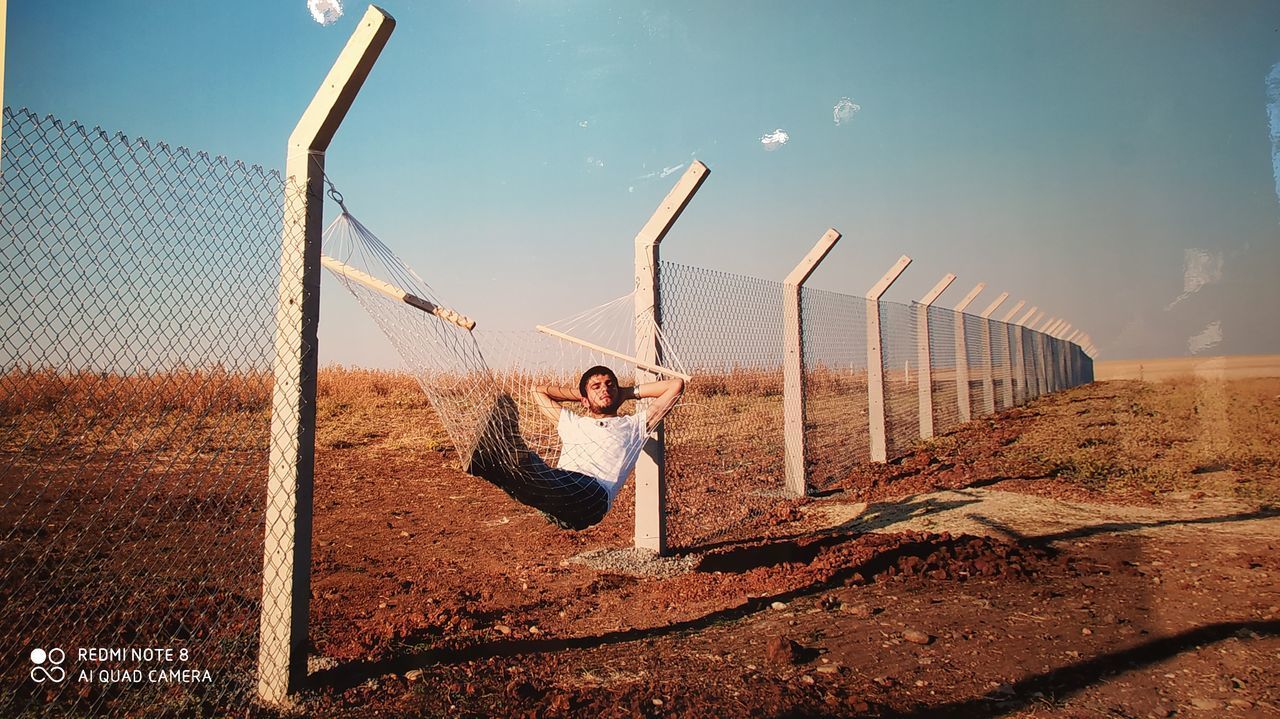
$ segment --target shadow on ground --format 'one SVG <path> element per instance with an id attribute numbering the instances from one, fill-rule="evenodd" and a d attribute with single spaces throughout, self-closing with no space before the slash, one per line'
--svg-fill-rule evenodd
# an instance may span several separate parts
<path id="1" fill-rule="evenodd" d="M 697 618 L 656 627 L 625 630 L 590 636 L 536 639 L 506 639 L 454 648 L 436 648 L 373 661 L 350 662 L 312 674 L 308 679 L 312 688 L 342 691 L 359 685 L 370 679 L 387 674 L 403 674 L 412 670 L 440 664 L 459 664 L 472 661 L 593 648 L 699 631 L 724 622 L 734 621 L 767 609 L 775 602 L 784 602 L 843 586 L 851 580 L 858 581 L 857 574 L 867 581 L 908 557 L 927 558 L 947 542 L 930 540 L 906 543 L 878 554 L 867 561 L 839 569 L 821 581 L 778 594 L 750 598 L 738 606 L 716 611 Z M 794 538 L 763 543 L 754 549 L 759 554 L 752 559 L 744 548 L 734 561 L 742 565 L 756 563 L 763 567 L 767 558 L 785 557 L 795 543 Z M 825 548 L 856 540 L 861 534 L 847 533 L 819 539 Z"/>
<path id="2" fill-rule="evenodd" d="M 923 705 L 909 710 L 878 715 L 898 719 L 923 719 L 973 717 L 998 717 L 1024 709 L 1041 702 L 1036 695 L 1053 696 L 1059 699 L 1075 694 L 1114 675 L 1142 668 L 1171 658 L 1181 653 L 1231 638 L 1256 639 L 1280 635 L 1280 621 L 1257 621 L 1253 622 L 1228 622 L 1205 625 L 1172 635 L 1153 639 L 1130 648 L 1107 653 L 1025 678 L 986 695 L 942 704 Z"/>

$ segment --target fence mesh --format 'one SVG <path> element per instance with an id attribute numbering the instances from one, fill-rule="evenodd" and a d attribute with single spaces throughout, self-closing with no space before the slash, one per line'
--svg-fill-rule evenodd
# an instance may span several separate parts
<path id="1" fill-rule="evenodd" d="M 886 446 L 888 456 L 899 456 L 908 453 L 919 439 L 919 394 L 918 385 L 917 314 L 913 307 L 897 303 L 880 301 L 879 305 L 885 406 Z"/>
<path id="2" fill-rule="evenodd" d="M 921 438 L 921 406 L 930 407 L 934 435 L 952 431 L 964 421 L 1025 403 L 1045 392 L 1087 381 L 1087 359 L 1075 347 L 1016 325 L 941 308 L 888 302 L 873 303 L 859 296 L 800 287 L 806 483 L 810 491 L 822 492 L 844 480 L 857 465 L 870 460 L 867 333 L 867 316 L 874 306 L 879 314 L 887 453 L 891 458 L 909 453 Z M 708 517 L 683 514 L 679 508 L 681 487 L 705 484 L 724 494 L 725 515 L 740 511 L 739 521 L 767 513 L 759 497 L 780 497 L 784 471 L 782 379 L 782 284 L 663 262 L 660 275 L 662 327 L 694 376 L 683 408 L 667 420 L 668 470 L 676 510 L 670 522 L 674 547 L 691 547 L 736 534 L 718 528 Z M 760 531 L 736 520 L 734 533 Z M 1017 337 L 1023 341 L 1023 354 L 1017 355 Z M 1037 371 L 1048 373 L 1037 382 Z"/>
<path id="3" fill-rule="evenodd" d="M 661 326 L 668 341 L 679 350 L 684 369 L 696 378 L 688 387 L 680 407 L 665 422 L 668 499 L 668 541 L 672 547 L 692 548 L 737 538 L 734 532 L 746 529 L 746 521 L 761 516 L 782 495 L 783 469 L 782 283 L 665 262 L 659 262 Z M 719 517 L 692 510 L 707 503 L 690 492 L 715 492 Z"/>
<path id="4" fill-rule="evenodd" d="M 269 464 L 287 486 L 314 431 L 314 408 L 298 404 L 296 377 L 272 378 L 278 351 L 314 356 L 297 331 L 274 337 L 279 277 L 300 274 L 302 251 L 281 248 L 286 191 L 280 175 L 224 159 L 6 108 L 0 202 L 0 291 L 4 295 L 0 377 L 0 626 L 4 671 L 0 716 L 213 714 L 249 705 L 256 691 L 259 629 L 288 653 L 290 601 L 305 598 L 306 552 L 291 553 L 293 494 L 264 489 Z M 758 536 L 760 523 L 784 503 L 783 284 L 663 261 L 659 266 L 662 331 L 695 378 L 666 427 L 670 544 L 689 549 Z M 1006 406 L 1012 351 L 1006 325 L 930 307 L 923 327 L 916 307 L 881 301 L 879 318 L 889 455 L 907 453 L 919 435 L 920 331 L 927 329 L 934 430 L 946 433 L 962 420 L 958 367 L 968 365 L 968 407 L 974 417 Z M 823 490 L 868 459 L 867 299 L 803 287 L 801 295 L 808 485 Z M 1022 338 L 1027 390 L 1015 402 L 1093 378 L 1089 361 L 1074 346 L 1016 327 Z M 281 293 L 280 318 L 316 301 L 314 289 Z M 302 424 L 300 444 L 285 422 L 272 426 L 273 402 L 279 418 Z M 283 654 L 262 660 L 277 668 L 300 660 Z M 272 550 L 264 565 L 264 533 Z M 263 583 L 276 588 L 260 601 Z"/>
<path id="5" fill-rule="evenodd" d="M 280 264 L 282 181 L 277 173 L 208 155 L 5 108 L 0 196 L 0 290 L 5 331 L 0 350 L 0 500 L 4 540 L 0 548 L 0 652 L 5 690 L 0 693 L 0 716 L 199 714 L 248 703 L 254 690 L 263 553 L 264 480 L 268 463 L 274 311 Z"/>
<path id="6" fill-rule="evenodd" d="M 928 310 L 931 398 L 934 418 L 933 425 L 935 434 L 943 434 L 956 428 L 963 421 L 959 405 L 960 394 L 957 386 L 956 331 L 959 315 L 954 311 L 931 305 Z"/>
<path id="7" fill-rule="evenodd" d="M 867 405 L 867 369 L 866 324 L 868 304 L 864 298 L 810 288 L 802 287 L 800 293 L 805 388 L 804 397 L 806 412 L 804 432 L 807 444 L 806 472 L 810 485 L 820 491 L 846 476 L 853 467 L 869 460 Z"/>
<path id="8" fill-rule="evenodd" d="M 992 407 L 993 411 L 1002 411 L 1010 408 L 1012 404 L 1006 395 L 1010 380 L 1010 364 L 1008 354 L 1007 334 L 1004 323 L 994 320 L 988 320 L 986 331 L 989 341 L 988 349 L 990 354 L 991 376 L 990 384 L 993 397 Z"/>

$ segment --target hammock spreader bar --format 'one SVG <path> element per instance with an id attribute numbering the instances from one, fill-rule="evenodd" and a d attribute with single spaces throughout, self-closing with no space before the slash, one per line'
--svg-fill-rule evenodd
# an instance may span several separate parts
<path id="1" fill-rule="evenodd" d="M 393 285 L 347 265 L 327 255 L 322 255 L 321 259 L 324 266 L 331 270 L 393 299 L 429 313 L 469 331 L 473 330 L 476 322 L 454 311 L 413 295 Z"/>
<path id="2" fill-rule="evenodd" d="M 644 370 L 673 377 L 677 377 L 687 382 L 691 380 L 691 376 L 680 372 L 656 365 L 644 362 L 638 359 L 571 336 L 542 325 L 537 325 L 536 329 L 543 333 L 631 363 Z"/>

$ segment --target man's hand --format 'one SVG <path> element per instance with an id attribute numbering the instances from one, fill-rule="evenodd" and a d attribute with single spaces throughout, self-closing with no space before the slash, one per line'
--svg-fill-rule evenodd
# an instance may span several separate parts
<path id="1" fill-rule="evenodd" d="M 561 408 L 559 402 L 586 401 L 578 391 L 577 388 L 551 385 L 535 385 L 533 389 L 535 401 L 544 415 L 554 422 L 558 422 Z"/>

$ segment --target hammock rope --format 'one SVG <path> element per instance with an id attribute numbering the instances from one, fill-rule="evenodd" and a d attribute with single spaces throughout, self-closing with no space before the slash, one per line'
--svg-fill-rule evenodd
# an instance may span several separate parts
<path id="1" fill-rule="evenodd" d="M 556 467 L 562 449 L 557 427 L 538 407 L 532 390 L 538 385 L 577 387 L 582 371 L 599 364 L 612 368 L 623 386 L 656 374 L 688 378 L 649 310 L 637 318 L 633 294 L 624 296 L 534 330 L 496 331 L 480 327 L 437 296 L 436 292 L 373 233 L 350 214 L 337 193 L 341 213 L 323 232 L 324 267 L 351 293 L 391 342 L 421 387 L 457 449 L 462 468 L 499 486 L 515 500 L 539 510 L 561 527 L 581 530 L 602 520 L 616 496 L 596 478 Z M 635 348 L 637 326 L 658 340 L 659 363 L 641 363 Z M 633 466 L 641 448 L 635 445 L 619 457 L 623 479 Z M 649 399 L 625 404 L 619 414 L 647 416 Z M 608 454 L 609 447 L 585 448 Z M 566 406 L 565 410 L 581 414 L 581 408 Z"/>

